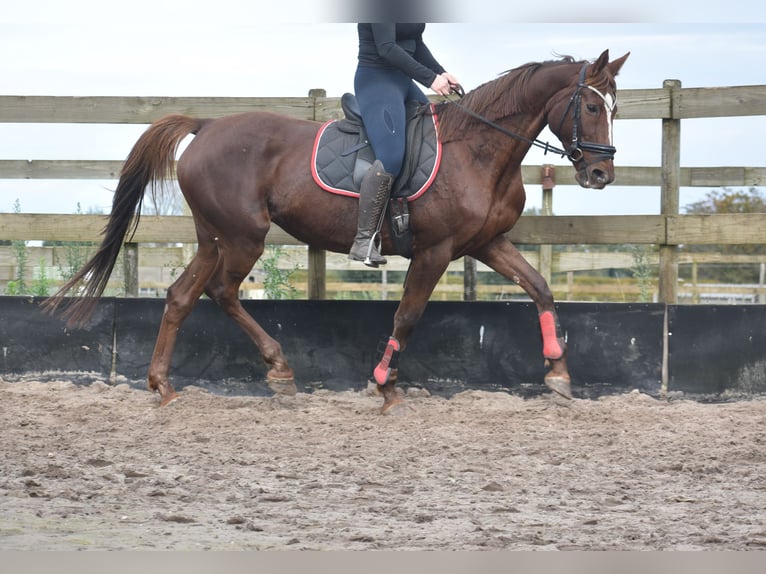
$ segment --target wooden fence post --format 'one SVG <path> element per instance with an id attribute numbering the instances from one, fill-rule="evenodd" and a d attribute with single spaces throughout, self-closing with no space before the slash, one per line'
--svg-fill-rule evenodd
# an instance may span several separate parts
<path id="1" fill-rule="evenodd" d="M 309 300 L 322 300 L 326 298 L 326 251 L 309 246 L 308 253 L 308 267 L 307 288 Z"/>
<path id="2" fill-rule="evenodd" d="M 545 216 L 553 216 L 553 190 L 555 186 L 555 166 L 548 164 L 541 166 L 542 194 L 542 209 L 541 214 Z M 539 271 L 547 283 L 550 285 L 552 280 L 552 245 L 548 244 L 544 245 L 540 245 L 539 251 L 540 255 L 539 267 Z"/>
<path id="3" fill-rule="evenodd" d="M 463 301 L 475 301 L 477 298 L 477 263 L 475 259 L 469 256 L 464 256 L 463 260 L 464 264 L 464 284 Z"/>
<path id="4" fill-rule="evenodd" d="M 667 217 L 677 216 L 679 211 L 680 165 L 680 142 L 681 122 L 678 116 L 678 106 L 681 95 L 681 82 L 677 80 L 665 80 L 662 86 L 670 91 L 670 117 L 662 119 L 662 147 L 661 170 L 662 177 L 661 198 L 661 213 L 665 218 L 665 240 L 668 241 L 668 230 Z M 669 379 L 669 326 L 668 305 L 677 304 L 678 276 L 678 254 L 677 245 L 666 244 L 659 246 L 659 299 L 665 306 L 663 333 L 663 353 L 661 373 L 661 393 L 664 397 L 668 393 Z"/>
<path id="5" fill-rule="evenodd" d="M 326 298 L 326 251 L 309 246 L 308 253 L 308 277 L 307 294 L 309 300 L 322 300 Z M 313 89 L 309 91 L 309 97 L 314 99 L 314 107 L 313 116 L 314 120 L 318 120 L 319 112 L 317 108 L 317 98 L 326 98 L 326 91 L 323 89 Z"/>
<path id="6" fill-rule="evenodd" d="M 123 261 L 124 277 L 125 297 L 138 297 L 139 286 L 138 273 L 138 243 L 125 243 L 123 249 Z"/>
<path id="7" fill-rule="evenodd" d="M 670 90 L 670 118 L 662 118 L 662 159 L 661 172 L 662 176 L 661 199 L 661 214 L 666 217 L 679 215 L 680 163 L 680 145 L 681 121 L 677 118 L 677 112 L 681 91 L 681 82 L 677 80 L 664 80 L 663 87 Z M 673 304 L 677 303 L 678 263 L 677 245 L 662 244 L 659 249 L 660 268 L 659 285 L 659 298 L 662 303 Z M 668 227 L 666 218 L 666 241 Z"/>

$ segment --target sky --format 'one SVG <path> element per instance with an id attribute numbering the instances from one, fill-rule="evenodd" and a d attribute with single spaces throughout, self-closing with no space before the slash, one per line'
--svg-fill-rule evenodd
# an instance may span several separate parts
<path id="1" fill-rule="evenodd" d="M 221 0 L 213 3 L 194 0 L 135 0 L 117 5 L 103 0 L 38 1 L 3 8 L 0 19 L 0 95 L 99 96 L 304 97 L 311 88 L 323 88 L 333 98 L 353 89 L 357 41 L 355 21 L 375 13 L 376 5 L 396 10 L 400 0 L 295 0 L 285 3 Z M 665 79 L 679 79 L 684 87 L 766 85 L 766 9 L 763 0 L 643 2 L 640 8 L 611 7 L 607 2 L 550 0 L 523 8 L 505 0 L 408 0 L 403 15 L 429 21 L 424 39 L 437 58 L 469 90 L 518 65 L 568 54 L 580 59 L 594 59 L 606 48 L 613 58 L 632 52 L 618 79 L 618 89 L 660 88 Z M 0 123 L 0 159 L 88 159 L 123 160 L 146 125 L 126 126 Z M 766 117 L 682 120 L 682 166 L 764 166 L 763 135 L 766 131 Z M 110 209 L 115 181 L 0 180 L 0 212 L 12 212 L 17 199 L 23 212 L 56 213 Z M 554 194 L 554 214 L 563 215 L 657 214 L 660 208 L 659 188 L 622 187 L 617 183 L 597 192 L 559 183 Z M 624 120 L 615 122 L 616 165 L 660 166 L 661 120 Z M 532 149 L 524 164 L 561 163 L 567 161 Z M 697 201 L 711 190 L 683 188 L 680 206 Z M 539 186 L 528 185 L 527 207 L 541 206 Z M 544 131 L 542 137 L 557 145 L 554 137 Z"/>

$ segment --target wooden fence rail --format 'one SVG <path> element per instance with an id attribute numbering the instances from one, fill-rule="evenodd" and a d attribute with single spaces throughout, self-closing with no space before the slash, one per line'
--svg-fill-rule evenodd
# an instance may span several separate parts
<path id="1" fill-rule="evenodd" d="M 645 284 L 624 276 L 605 276 L 605 272 L 636 269 L 636 251 L 556 251 L 551 254 L 552 267 L 558 272 L 550 280 L 550 287 L 558 301 L 586 300 L 637 301 L 639 297 L 656 294 L 654 281 Z M 678 263 L 690 269 L 690 279 L 679 284 L 679 298 L 685 302 L 766 302 L 766 255 L 723 255 L 716 253 L 680 253 Z M 323 265 L 329 274 L 323 285 L 326 298 L 367 298 L 383 300 L 399 299 L 402 291 L 402 279 L 409 263 L 403 258 L 393 257 L 385 268 L 364 273 L 365 281 L 356 279 L 360 271 L 358 264 L 349 261 L 345 254 L 328 253 Z M 162 296 L 186 264 L 189 255 L 186 246 L 142 245 L 131 264 L 138 272 L 135 283 L 138 295 Z M 49 291 L 60 282 L 54 278 L 67 270 L 71 262 L 93 252 L 96 244 L 85 247 L 68 244 L 25 247 L 27 261 L 24 278 L 28 286 L 32 286 L 44 276 Z M 493 270 L 482 263 L 474 262 L 476 283 L 473 287 L 476 299 L 493 300 L 526 298 L 521 288 L 509 281 L 499 281 Z M 759 278 L 750 284 L 714 284 L 698 279 L 698 267 L 712 264 L 743 265 L 760 270 Z M 290 274 L 290 284 L 301 297 L 312 289 L 308 282 L 306 245 L 284 249 L 276 266 Z M 451 262 L 434 292 L 433 299 L 449 300 L 464 299 L 465 285 L 458 281 L 465 270 L 463 260 Z M 18 278 L 17 254 L 12 246 L 0 246 L 0 287 Z M 255 267 L 240 288 L 241 298 L 256 299 L 265 297 L 263 285 L 265 271 Z M 107 287 L 109 295 L 125 292 L 125 267 L 118 266 Z M 542 253 L 528 246 L 521 251 L 526 260 L 534 267 L 541 265 Z M 657 252 L 642 252 L 648 265 L 656 266 L 658 262 Z M 578 279 L 576 272 L 598 272 L 599 277 L 587 276 Z M 371 274 L 378 275 L 376 280 L 369 279 Z"/>
<path id="2" fill-rule="evenodd" d="M 766 115 L 766 85 L 684 89 L 677 80 L 667 80 L 660 89 L 620 90 L 618 120 L 657 119 L 662 121 L 662 165 L 658 167 L 617 166 L 616 185 L 660 187 L 662 191 L 662 211 L 660 215 L 624 216 L 524 216 L 508 235 L 515 243 L 544 245 L 555 244 L 655 244 L 660 246 L 660 298 L 668 304 L 677 300 L 678 268 L 677 246 L 683 244 L 766 244 L 766 214 L 679 215 L 679 187 L 757 186 L 766 184 L 766 167 L 734 166 L 684 168 L 680 166 L 680 121 L 689 118 Z M 306 98 L 85 97 L 0 96 L 0 123 L 29 123 L 147 124 L 170 113 L 217 117 L 245 111 L 262 110 L 318 121 L 341 117 L 340 98 L 327 98 L 324 90 L 311 90 Z M 0 240 L 97 241 L 106 221 L 104 215 L 0 214 Z M 69 160 L 0 160 L 0 179 L 116 179 L 123 161 Z M 136 243 L 195 243 L 191 218 L 187 216 L 144 216 L 133 240 Z M 322 298 L 325 290 L 325 254 L 309 249 L 309 297 Z M 543 184 L 542 166 L 523 166 L 523 178 L 527 185 Z M 295 245 L 297 241 L 280 229 L 273 228 L 266 239 L 272 244 Z M 569 166 L 556 166 L 558 181 L 573 181 L 573 169 Z"/>
<path id="3" fill-rule="evenodd" d="M 539 216 L 525 215 L 507 235 L 515 243 L 538 245 L 549 244 L 651 244 L 672 245 L 693 244 L 697 245 L 752 244 L 766 244 L 766 214 L 748 214 L 584 216 Z M 83 242 L 98 241 L 107 220 L 107 215 L 17 214 L 0 213 L 0 240 L 78 241 Z M 192 218 L 188 216 L 142 216 L 133 243 L 195 243 L 196 239 Z M 278 245 L 298 245 L 303 244 L 273 224 L 266 239 L 268 243 Z"/>
<path id="4" fill-rule="evenodd" d="M 0 96 L 0 122 L 23 123 L 148 124 L 167 114 L 178 113 L 204 117 L 220 117 L 235 113 L 258 110 L 274 112 L 299 118 L 323 121 L 341 116 L 340 97 L 327 97 L 323 89 L 311 90 L 308 97 L 263 98 L 185 97 L 88 97 L 38 96 Z M 617 97 L 619 104 L 617 119 L 682 119 L 766 115 L 766 85 L 705 88 L 681 88 L 681 84 L 654 89 L 619 90 Z"/>

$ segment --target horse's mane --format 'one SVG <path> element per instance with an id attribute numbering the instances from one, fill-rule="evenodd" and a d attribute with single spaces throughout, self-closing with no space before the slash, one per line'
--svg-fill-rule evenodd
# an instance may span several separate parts
<path id="1" fill-rule="evenodd" d="M 528 96 L 529 88 L 536 73 L 541 69 L 575 63 L 575 59 L 570 56 L 561 56 L 562 59 L 529 63 L 504 72 L 497 78 L 481 85 L 469 92 L 460 100 L 460 104 L 492 121 L 516 114 L 529 112 L 532 102 Z M 437 105 L 436 110 L 439 116 L 439 133 L 442 142 L 458 139 L 465 134 L 466 128 L 479 121 L 455 106 L 446 102 Z"/>

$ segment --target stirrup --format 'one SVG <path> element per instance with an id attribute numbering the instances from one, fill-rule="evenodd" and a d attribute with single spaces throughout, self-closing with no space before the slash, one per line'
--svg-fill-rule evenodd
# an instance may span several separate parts
<path id="1" fill-rule="evenodd" d="M 376 244 L 376 239 L 380 238 L 379 231 L 376 231 L 369 240 L 366 256 L 363 261 L 364 264 L 370 267 L 376 268 L 380 265 L 385 265 L 388 261 L 380 254 L 379 249 Z M 380 259 L 376 260 L 372 259 L 373 253 Z"/>

